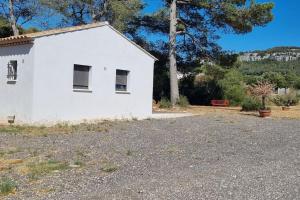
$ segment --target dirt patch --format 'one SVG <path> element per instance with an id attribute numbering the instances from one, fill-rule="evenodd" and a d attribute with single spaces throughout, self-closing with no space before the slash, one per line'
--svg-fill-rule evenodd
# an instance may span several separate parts
<path id="1" fill-rule="evenodd" d="M 170 109 L 161 109 L 157 107 L 153 107 L 155 112 L 168 113 L 191 113 L 195 115 L 206 116 L 238 116 L 242 115 L 255 116 L 259 116 L 257 112 L 241 112 L 241 107 L 222 107 L 202 106 L 190 106 L 187 108 L 181 108 L 177 107 Z M 272 118 L 281 118 L 296 119 L 300 119 L 300 106 L 296 106 L 292 107 L 288 110 L 283 111 L 281 107 L 273 106 L 271 107 L 272 111 Z"/>

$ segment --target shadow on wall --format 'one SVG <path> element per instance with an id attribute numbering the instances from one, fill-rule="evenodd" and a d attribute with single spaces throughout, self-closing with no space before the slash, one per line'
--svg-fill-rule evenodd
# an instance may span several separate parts
<path id="1" fill-rule="evenodd" d="M 3 47 L 0 46 L 0 57 L 11 56 L 24 55 L 29 54 L 29 53 L 33 46 L 33 44 L 25 44 L 23 45 L 19 45 Z"/>

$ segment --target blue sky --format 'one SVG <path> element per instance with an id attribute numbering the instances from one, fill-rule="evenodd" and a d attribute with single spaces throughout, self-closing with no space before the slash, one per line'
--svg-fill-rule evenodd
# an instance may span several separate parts
<path id="1" fill-rule="evenodd" d="M 253 50 L 261 50 L 269 48 L 276 46 L 300 46 L 300 0 L 269 0 L 275 2 L 275 7 L 274 11 L 275 19 L 271 23 L 264 27 L 258 27 L 251 33 L 244 35 L 226 34 L 222 34 L 222 38 L 218 42 L 224 50 L 235 51 L 235 52 Z M 157 9 L 161 6 L 161 0 L 144 0 L 148 5 L 145 10 L 145 12 L 150 12 Z M 257 2 L 265 2 L 268 0 L 257 0 Z"/>

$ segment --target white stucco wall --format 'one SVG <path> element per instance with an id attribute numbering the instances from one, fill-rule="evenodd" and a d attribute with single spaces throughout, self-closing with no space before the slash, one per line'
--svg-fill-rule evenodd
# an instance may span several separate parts
<path id="1" fill-rule="evenodd" d="M 116 118 L 129 118 L 131 117 L 144 118 L 151 116 L 152 112 L 153 69 L 154 65 L 154 59 L 149 56 L 107 26 L 38 38 L 35 39 L 35 59 L 33 105 L 32 122 L 38 122 L 71 121 L 87 119 Z M 91 88 L 91 92 L 73 92 L 73 72 L 74 64 L 88 65 L 92 66 L 90 84 Z M 115 87 L 116 69 L 130 70 L 129 87 L 129 94 L 116 94 Z"/>
<path id="2" fill-rule="evenodd" d="M 33 63 L 34 53 L 34 49 L 32 45 L 28 44 L 29 45 L 25 45 L 6 47 L 1 47 L 0 50 L 0 121 L 7 121 L 7 116 L 16 116 L 17 121 L 27 122 L 32 120 L 31 116 L 32 112 L 33 88 L 33 73 L 34 67 Z M 9 84 L 7 77 L 8 71 L 8 63 L 12 60 L 17 60 L 18 64 L 18 80 L 14 83 L 10 82 Z"/>

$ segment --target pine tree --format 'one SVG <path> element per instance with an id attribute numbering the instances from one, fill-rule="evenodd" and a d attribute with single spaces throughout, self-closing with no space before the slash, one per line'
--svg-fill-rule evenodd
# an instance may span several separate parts
<path id="1" fill-rule="evenodd" d="M 176 55 L 185 60 L 192 62 L 202 57 L 209 51 L 216 51 L 218 50 L 216 45 L 212 42 L 219 37 L 215 32 L 220 29 L 227 32 L 233 32 L 239 34 L 243 34 L 251 32 L 255 26 L 263 26 L 273 20 L 272 10 L 274 6 L 273 3 L 257 3 L 253 0 L 165 0 L 165 6 L 166 7 L 150 16 L 145 16 L 143 19 L 142 25 L 146 27 L 153 32 L 158 32 L 168 34 L 170 39 L 169 42 L 170 49 L 169 56 L 171 100 L 174 106 L 179 98 L 179 94 L 177 74 L 177 62 Z"/>
<path id="2" fill-rule="evenodd" d="M 143 7 L 143 5 L 140 0 L 67 0 L 62 2 L 61 0 L 41 0 L 43 5 L 49 8 L 54 11 L 54 12 L 63 16 L 63 23 L 69 25 L 77 25 L 86 24 L 92 22 L 107 21 L 121 32 L 125 32 L 128 27 L 128 23 L 139 15 Z"/>

